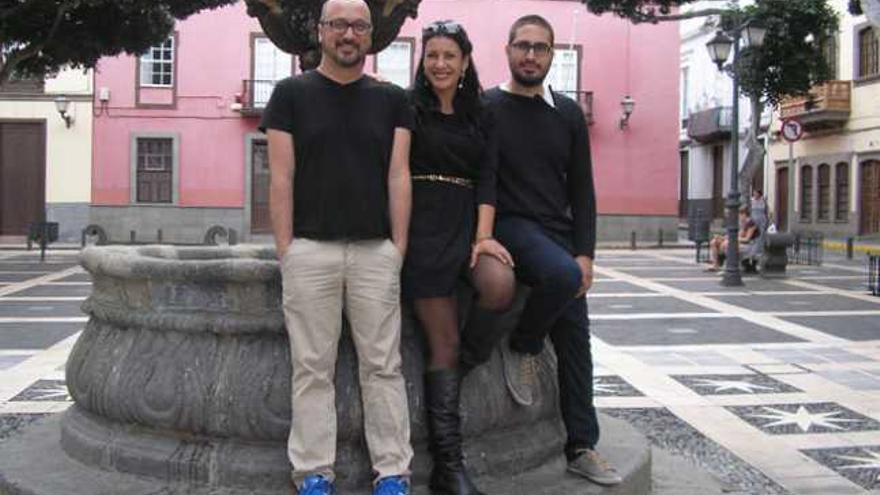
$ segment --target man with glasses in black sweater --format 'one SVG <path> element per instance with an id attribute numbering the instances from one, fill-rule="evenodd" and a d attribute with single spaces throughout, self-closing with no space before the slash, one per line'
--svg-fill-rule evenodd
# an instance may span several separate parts
<path id="1" fill-rule="evenodd" d="M 619 484 L 622 478 L 595 452 L 599 431 L 592 391 L 593 374 L 586 300 L 585 295 L 592 285 L 596 226 L 596 207 L 589 140 L 584 114 L 576 102 L 545 87 L 544 82 L 553 61 L 553 28 L 543 17 L 532 15 L 520 18 L 512 25 L 506 50 L 511 74 L 511 81 L 486 93 L 487 106 L 494 113 L 499 135 L 499 149 L 496 236 L 515 258 L 517 278 L 532 289 L 517 327 L 502 345 L 505 379 L 515 401 L 524 406 L 532 405 L 536 379 L 536 358 L 543 348 L 545 337 L 549 336 L 557 353 L 560 406 L 568 437 L 565 448 L 569 471 L 603 485 Z M 481 336 L 465 336 L 465 358 L 486 359 L 491 349 L 483 335 L 483 343 L 475 343 Z"/>

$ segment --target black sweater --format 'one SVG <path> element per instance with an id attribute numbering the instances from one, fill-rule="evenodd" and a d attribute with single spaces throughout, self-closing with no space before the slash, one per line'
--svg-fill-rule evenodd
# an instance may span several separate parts
<path id="1" fill-rule="evenodd" d="M 515 215 L 533 219 L 546 228 L 571 238 L 575 255 L 594 257 L 596 240 L 596 205 L 589 137 L 583 113 L 578 104 L 564 95 L 553 93 L 556 108 L 549 106 L 540 96 L 528 97 L 517 95 L 496 88 L 485 92 L 486 104 L 492 111 L 497 128 L 499 155 L 497 178 L 497 211 L 499 216 Z"/>

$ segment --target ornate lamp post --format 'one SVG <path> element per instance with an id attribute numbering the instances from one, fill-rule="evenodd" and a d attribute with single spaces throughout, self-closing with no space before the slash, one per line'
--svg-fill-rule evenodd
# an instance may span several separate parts
<path id="1" fill-rule="evenodd" d="M 740 195 L 738 183 L 739 163 L 739 85 L 735 69 L 740 49 L 740 42 L 744 39 L 747 46 L 758 48 L 762 45 L 767 30 L 748 19 L 744 22 L 738 23 L 726 33 L 720 29 L 706 45 L 711 58 L 721 71 L 725 71 L 732 77 L 733 95 L 731 133 L 731 159 L 730 188 L 726 204 L 727 210 L 727 224 L 726 228 L 729 241 L 727 249 L 726 264 L 721 283 L 724 286 L 742 286 L 738 244 L 739 225 L 738 220 L 738 208 L 740 204 Z M 724 67 L 732 49 L 733 56 L 730 66 Z"/>

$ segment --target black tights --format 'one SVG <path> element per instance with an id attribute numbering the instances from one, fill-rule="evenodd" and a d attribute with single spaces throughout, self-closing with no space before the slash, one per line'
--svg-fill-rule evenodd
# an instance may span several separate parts
<path id="1" fill-rule="evenodd" d="M 429 369 L 454 369 L 458 367 L 459 353 L 459 314 L 457 297 L 453 296 L 449 297 L 423 298 L 414 300 L 415 313 L 423 328 L 427 337 L 431 355 Z M 515 292 L 515 277 L 512 269 L 494 257 L 487 255 L 480 255 L 477 263 L 471 273 L 472 281 L 477 293 L 476 308 L 498 313 L 508 310 L 512 304 Z"/>

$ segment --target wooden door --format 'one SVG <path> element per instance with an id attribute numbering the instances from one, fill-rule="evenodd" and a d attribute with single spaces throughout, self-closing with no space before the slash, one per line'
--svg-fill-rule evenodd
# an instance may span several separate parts
<path id="1" fill-rule="evenodd" d="M 251 233 L 271 233 L 271 224 L 269 210 L 269 182 L 270 178 L 267 141 L 257 140 L 252 142 L 251 157 L 252 173 L 251 190 Z"/>
<path id="2" fill-rule="evenodd" d="M 777 169 L 776 176 L 776 190 L 775 213 L 775 221 L 778 231 L 782 232 L 788 230 L 789 202 L 789 171 L 788 167 L 782 167 Z"/>
<path id="3" fill-rule="evenodd" d="M 27 235 L 30 223 L 45 221 L 45 123 L 7 122 L 0 124 L 0 235 L 18 236 Z"/>
<path id="4" fill-rule="evenodd" d="M 866 235 L 876 234 L 880 233 L 880 161 L 874 160 L 869 160 L 861 164 L 860 213 L 860 235 Z"/>

